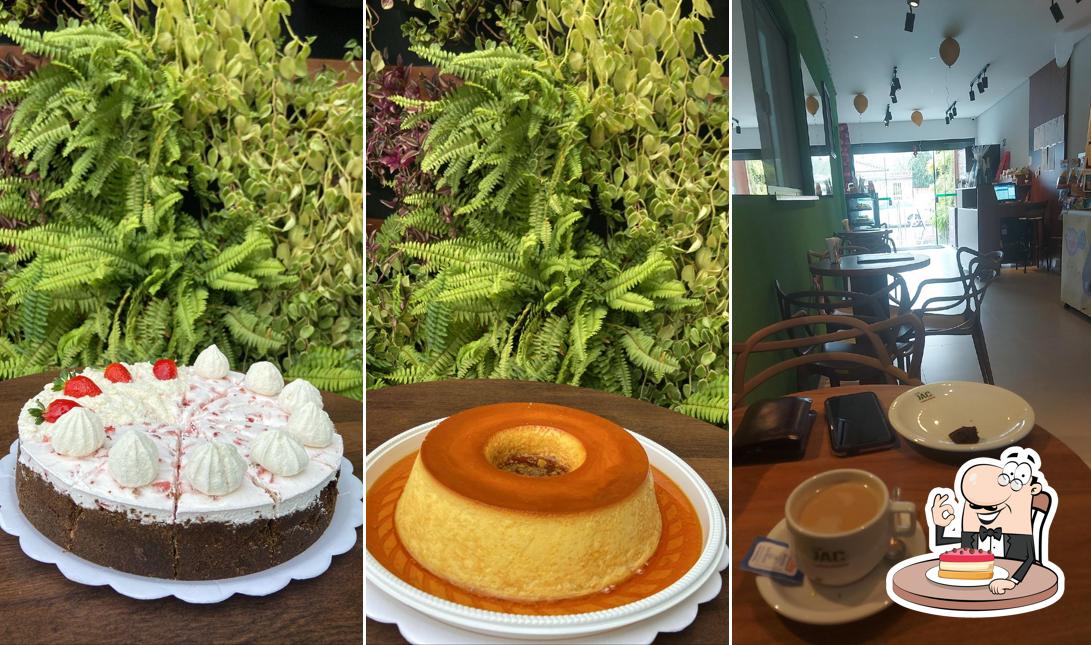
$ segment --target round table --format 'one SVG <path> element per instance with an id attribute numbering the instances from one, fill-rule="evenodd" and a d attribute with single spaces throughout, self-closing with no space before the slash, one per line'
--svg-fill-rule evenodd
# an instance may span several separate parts
<path id="1" fill-rule="evenodd" d="M 660 443 L 686 461 L 707 483 L 726 514 L 728 503 L 728 435 L 725 430 L 646 402 L 608 393 L 565 385 L 505 380 L 449 380 L 384 388 L 366 392 L 367 451 L 373 450 L 390 438 L 417 425 L 472 407 L 494 403 L 531 401 L 558 404 L 582 409 L 599 415 Z M 721 573 L 723 586 L 718 598 L 700 605 L 694 622 L 682 632 L 659 634 L 655 642 L 662 644 L 679 644 L 724 642 L 728 615 L 728 569 Z M 381 623 L 368 618 L 366 638 L 369 645 L 406 642 L 395 625 Z"/>
<path id="2" fill-rule="evenodd" d="M 265 597 L 237 595 L 215 605 L 189 604 L 174 598 L 141 601 L 122 596 L 108 587 L 90 587 L 67 580 L 54 565 L 36 562 L 23 553 L 16 538 L 0 530 L 0 594 L 0 614 L 8 618 L 0 621 L 0 643 L 131 643 L 137 636 L 144 642 L 252 642 L 359 642 L 362 630 L 362 529 L 352 550 L 335 558 L 326 572 L 311 580 L 293 581 L 280 591 Z M 0 419 L 6 420 L 0 430 L 0 445 L 5 455 L 18 434 L 16 420 L 22 405 L 57 374 L 31 376 L 0 382 Z M 357 475 L 362 472 L 362 423 L 360 402 L 336 395 L 323 393 L 324 406 L 344 440 L 345 452 Z"/>
<path id="3" fill-rule="evenodd" d="M 825 258 L 810 265 L 811 273 L 822 276 L 848 278 L 854 292 L 870 294 L 874 293 L 886 287 L 886 276 L 924 268 L 930 264 L 929 256 L 921 254 L 900 253 L 876 253 L 844 256 L 837 264 Z M 889 257 L 889 261 L 875 262 Z"/>
<path id="4" fill-rule="evenodd" d="M 760 598 L 753 575 L 739 571 L 738 564 L 755 537 L 765 535 L 782 519 L 785 499 L 800 482 L 815 474 L 835 468 L 860 468 L 876 474 L 890 487 L 901 487 L 901 499 L 917 503 L 920 526 L 927 527 L 923 506 L 932 487 L 953 485 L 958 466 L 973 455 L 927 452 L 900 439 L 898 448 L 842 459 L 831 454 L 823 409 L 826 398 L 864 391 L 876 392 L 885 408 L 908 387 L 879 385 L 822 389 L 798 394 L 812 399 L 817 413 L 804 459 L 794 462 L 733 467 L 733 641 L 741 643 L 776 642 L 910 642 L 914 643 L 943 642 L 964 636 L 983 642 L 1018 642 L 1019 638 L 1042 642 L 1091 642 L 1091 626 L 1082 610 L 1091 606 L 1091 559 L 1086 557 L 1087 534 L 1091 527 L 1091 470 L 1073 451 L 1037 425 L 1019 445 L 1035 449 L 1042 458 L 1042 470 L 1060 497 L 1049 540 L 1049 557 L 1065 572 L 1066 588 L 1061 601 L 1044 609 L 1017 616 L 967 620 L 922 614 L 894 605 L 865 620 L 838 626 L 820 627 L 798 623 L 780 616 Z M 745 409 L 735 410 L 733 420 L 738 424 Z"/>

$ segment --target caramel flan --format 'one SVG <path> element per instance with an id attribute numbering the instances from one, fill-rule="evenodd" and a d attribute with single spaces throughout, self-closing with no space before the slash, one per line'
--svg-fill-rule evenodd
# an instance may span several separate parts
<path id="1" fill-rule="evenodd" d="M 394 522 L 398 537 L 415 560 L 438 577 L 475 593 L 511 600 L 546 601 L 578 597 L 606 590 L 633 575 L 647 562 L 658 546 L 662 528 L 648 457 L 641 445 L 623 428 L 593 414 L 556 405 L 517 403 L 483 406 L 458 413 L 441 422 L 426 435 L 396 508 Z"/>

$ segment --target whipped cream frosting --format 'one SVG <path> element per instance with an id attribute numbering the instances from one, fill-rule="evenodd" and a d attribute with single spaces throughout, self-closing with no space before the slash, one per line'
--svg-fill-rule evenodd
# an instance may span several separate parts
<path id="1" fill-rule="evenodd" d="M 284 387 L 284 381 L 280 371 L 273 363 L 262 361 L 253 364 L 247 372 L 244 382 L 244 386 L 254 393 L 269 396 L 277 396 Z"/>
<path id="2" fill-rule="evenodd" d="M 227 377 L 230 369 L 229 363 L 227 358 L 216 345 L 210 345 L 199 354 L 194 362 L 193 367 L 194 371 L 201 377 L 208 379 L 223 379 Z"/>
<path id="3" fill-rule="evenodd" d="M 102 421 L 98 415 L 84 407 L 78 407 L 71 410 L 59 418 L 54 425 L 51 432 L 50 441 L 54 451 L 61 455 L 72 457 L 82 457 L 92 454 L 105 443 L 106 435 Z"/>
<path id="4" fill-rule="evenodd" d="M 113 441 L 108 453 L 108 470 L 118 484 L 127 487 L 138 487 L 147 485 L 155 481 L 159 472 L 159 450 L 147 433 L 139 429 L 131 428 L 124 431 Z"/>
<path id="5" fill-rule="evenodd" d="M 247 464 L 233 444 L 222 441 L 214 440 L 200 443 L 188 455 L 182 469 L 182 474 L 192 487 L 207 495 L 218 496 L 227 495 L 240 487 L 246 475 Z"/>
<path id="6" fill-rule="evenodd" d="M 270 429 L 258 435 L 251 448 L 251 457 L 256 463 L 274 474 L 288 477 L 296 475 L 303 471 L 309 461 L 309 457 L 302 443 L 297 439 L 282 429 Z"/>
<path id="7" fill-rule="evenodd" d="M 178 378 L 162 382 L 154 377 L 150 363 L 124 364 L 134 379 L 129 383 L 111 383 L 100 370 L 88 368 L 82 372 L 100 387 L 102 395 L 77 399 L 80 405 L 103 422 L 106 442 L 82 458 L 57 453 L 51 440 L 57 423 L 36 423 L 31 411 L 67 396 L 47 385 L 24 405 L 18 420 L 20 439 L 19 462 L 68 495 L 81 507 L 118 511 L 147 523 L 221 522 L 242 523 L 283 516 L 314 505 L 322 489 L 334 479 L 342 464 L 343 441 L 334 431 L 330 443 L 321 447 L 303 446 L 307 457 L 303 470 L 293 476 L 280 475 L 259 464 L 252 452 L 258 438 L 271 429 L 286 432 L 295 396 L 313 405 L 307 385 L 294 385 L 283 398 L 256 393 L 245 385 L 246 375 L 231 370 L 221 380 L 201 376 L 194 367 L 178 366 Z M 183 471 L 199 447 L 213 440 L 231 444 L 245 463 L 239 487 L 226 494 L 204 493 Z M 111 460 L 120 473 L 123 451 L 110 454 L 130 429 L 147 435 L 157 449 L 157 471 L 152 482 L 136 486 L 123 485 L 112 471 Z"/>
<path id="8" fill-rule="evenodd" d="M 305 403 L 311 403 L 322 409 L 324 406 L 320 391 L 311 383 L 303 379 L 297 379 L 284 386 L 277 398 L 278 402 L 281 406 L 289 411 L 294 411 L 300 407 Z"/>
<path id="9" fill-rule="evenodd" d="M 286 428 L 288 433 L 295 437 L 307 446 L 320 448 L 329 445 L 334 434 L 334 426 L 328 414 L 322 409 L 310 402 L 302 404 L 298 409 L 291 413 Z"/>

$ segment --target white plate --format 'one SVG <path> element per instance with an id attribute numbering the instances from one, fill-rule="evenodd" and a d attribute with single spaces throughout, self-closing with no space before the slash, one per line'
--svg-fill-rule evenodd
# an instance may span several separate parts
<path id="1" fill-rule="evenodd" d="M 818 585 L 805 578 L 802 584 L 795 586 L 778 583 L 766 576 L 755 576 L 759 592 L 764 601 L 776 611 L 786 617 L 799 622 L 817 625 L 836 625 L 857 621 L 875 614 L 893 604 L 886 591 L 886 577 L 889 570 L 895 563 L 884 560 L 864 578 L 852 584 L 838 587 Z M 906 559 L 927 552 L 927 544 L 921 528 L 917 523 L 915 534 L 906 542 Z M 788 532 L 785 521 L 781 520 L 767 536 L 772 539 L 788 543 Z"/>
<path id="2" fill-rule="evenodd" d="M 689 571 L 667 588 L 642 600 L 607 610 L 578 614 L 551 616 L 532 616 L 488 611 L 457 604 L 421 591 L 389 572 L 370 553 L 366 553 L 365 574 L 367 581 L 401 603 L 434 619 L 460 629 L 503 638 L 546 640 L 582 638 L 625 627 L 658 615 L 692 598 L 697 591 L 726 564 L 727 539 L 726 520 L 714 495 L 698 474 L 681 459 L 655 442 L 635 433 L 631 433 L 644 447 L 652 464 L 670 478 L 686 494 L 697 513 L 702 529 L 703 547 L 697 561 Z M 367 455 L 365 462 L 365 486 L 370 487 L 378 477 L 397 461 L 418 449 L 426 434 L 444 419 L 437 419 L 406 431 L 392 438 Z"/>
<path id="3" fill-rule="evenodd" d="M 1009 574 L 1007 570 L 999 566 L 994 566 L 992 577 L 988 580 L 982 579 L 966 579 L 944 578 L 939 575 L 939 565 L 929 569 L 926 573 L 926 578 L 931 581 L 945 586 L 960 587 L 973 587 L 988 586 L 993 580 L 1009 578 Z"/>
<path id="4" fill-rule="evenodd" d="M 457 628 L 436 620 L 397 601 L 367 581 L 366 586 L 367 617 L 380 622 L 397 624 L 399 631 L 406 640 L 415 645 L 488 645 L 518 642 L 511 639 L 486 635 Z M 554 645 L 569 644 L 592 645 L 636 645 L 652 643 L 659 633 L 678 632 L 688 627 L 696 617 L 699 604 L 715 599 L 721 590 L 722 581 L 720 575 L 713 575 L 693 595 L 668 610 L 650 618 L 613 630 L 579 638 L 548 641 Z M 728 567 L 729 553 L 725 551 L 717 570 L 722 571 Z"/>
<path id="5" fill-rule="evenodd" d="M 1034 426 L 1035 416 L 1031 406 L 1015 393 L 996 386 L 981 383 L 956 381 L 933 383 L 916 387 L 900 395 L 889 407 L 888 417 L 893 428 L 906 439 L 922 446 L 948 452 L 979 452 L 999 449 L 1014 444 L 1027 435 Z M 980 441 L 974 444 L 955 444 L 948 435 L 961 426 L 976 426 Z"/>
<path id="6" fill-rule="evenodd" d="M 12 446 L 10 454 L 0 460 L 0 529 L 19 538 L 20 547 L 26 555 L 37 561 L 56 565 L 62 575 L 74 582 L 91 586 L 108 585 L 122 595 L 139 600 L 156 599 L 172 595 L 186 602 L 203 604 L 220 602 L 237 593 L 252 596 L 265 596 L 279 591 L 292 581 L 317 577 L 328 569 L 334 556 L 348 552 L 357 541 L 357 528 L 363 525 L 363 485 L 359 478 L 352 474 L 352 464 L 343 458 L 338 485 L 338 497 L 330 525 L 314 544 L 290 560 L 260 572 L 229 579 L 205 581 L 188 581 L 161 579 L 130 574 L 89 562 L 69 552 L 43 536 L 25 517 L 19 508 L 15 488 L 15 474 L 18 446 L 17 440 Z"/>

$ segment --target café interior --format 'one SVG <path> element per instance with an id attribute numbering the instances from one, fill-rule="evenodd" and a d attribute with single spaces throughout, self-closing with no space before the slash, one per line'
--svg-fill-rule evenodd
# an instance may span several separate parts
<path id="1" fill-rule="evenodd" d="M 732 3 L 732 155 L 733 527 L 735 562 L 734 636 L 740 642 L 796 642 L 850 637 L 862 641 L 949 636 L 940 618 L 893 608 L 881 581 L 899 558 L 889 558 L 853 585 L 824 587 L 808 578 L 801 591 L 767 575 L 750 574 L 745 567 L 758 538 L 795 543 L 789 503 L 809 478 L 834 469 L 860 469 L 882 478 L 891 500 L 910 500 L 926 533 L 931 487 L 953 485 L 960 464 L 973 457 L 998 457 L 1011 446 L 1033 448 L 1051 482 L 1064 476 L 1066 488 L 1091 489 L 1091 253 L 1091 3 L 1074 0 L 744 0 Z M 1050 553 L 1079 534 L 1071 520 L 1083 499 L 1050 506 L 1048 495 L 1036 493 L 1032 520 L 1037 531 L 1055 519 Z M 973 589 L 985 604 L 1031 591 L 1024 581 Z M 1065 633 L 1063 616 L 1037 626 L 1039 637 Z M 1035 533 L 1035 565 L 1048 569 L 1041 534 Z M 891 538 L 907 557 L 920 549 L 912 540 Z M 1070 581 L 1078 564 L 1058 558 Z M 878 402 L 878 421 L 869 417 L 871 401 Z M 1083 593 L 1071 581 L 1066 594 Z"/>

